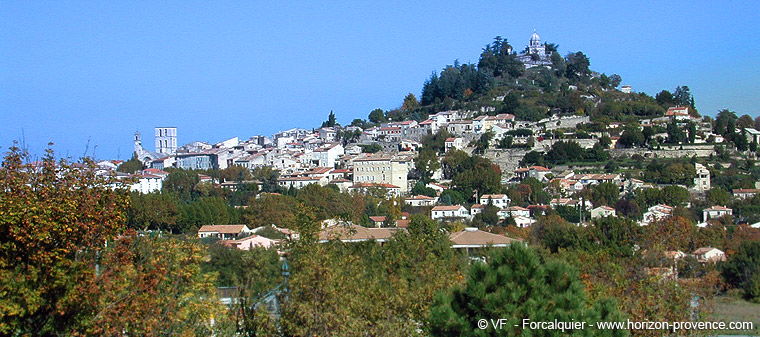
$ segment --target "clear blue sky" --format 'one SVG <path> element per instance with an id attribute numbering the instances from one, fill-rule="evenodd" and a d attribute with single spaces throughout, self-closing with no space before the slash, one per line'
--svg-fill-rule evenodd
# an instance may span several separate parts
<path id="1" fill-rule="evenodd" d="M 31 151 L 38 155 L 51 140 L 59 154 L 80 157 L 88 141 L 98 158 L 129 158 L 132 150 L 132 135 L 137 129 L 147 136 L 143 140 L 151 150 L 153 126 L 177 125 L 180 144 L 196 140 L 215 142 L 234 136 L 245 138 L 292 127 L 315 127 L 334 109 L 340 123 L 366 117 L 373 108 L 396 108 L 409 91 L 419 96 L 423 82 L 431 73 L 458 59 L 462 62 L 476 62 L 482 47 L 499 34 L 520 50 L 535 28 L 544 41 L 559 43 L 561 54 L 581 50 L 589 56 L 592 70 L 618 74 L 637 91 L 652 93 L 688 84 L 702 113 L 713 115 L 721 107 L 757 117 L 760 74 L 760 2 L 686 1 L 556 1 L 393 1 L 375 5 L 365 1 L 292 2 L 288 1 L 7 1 L 0 1 L 0 145 L 4 150 L 23 134 Z"/>

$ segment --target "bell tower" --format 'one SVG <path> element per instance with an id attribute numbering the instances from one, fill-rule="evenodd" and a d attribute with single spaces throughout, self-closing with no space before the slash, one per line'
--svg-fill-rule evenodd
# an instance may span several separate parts
<path id="1" fill-rule="evenodd" d="M 157 153 L 164 154 L 172 154 L 176 152 L 177 146 L 177 127 L 155 127 L 155 148 Z"/>
<path id="2" fill-rule="evenodd" d="M 143 150 L 141 142 L 141 136 L 139 131 L 136 131 L 134 135 L 134 153 L 139 156 Z"/>

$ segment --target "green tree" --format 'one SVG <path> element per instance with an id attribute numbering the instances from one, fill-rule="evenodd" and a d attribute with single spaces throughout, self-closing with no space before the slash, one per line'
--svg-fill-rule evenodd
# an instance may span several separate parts
<path id="1" fill-rule="evenodd" d="M 634 126 L 630 126 L 626 127 L 623 133 L 622 133 L 618 142 L 625 147 L 642 146 L 646 143 L 646 139 L 643 133 L 639 128 L 637 124 Z"/>
<path id="2" fill-rule="evenodd" d="M 246 223 L 253 227 L 265 226 L 274 224 L 279 227 L 291 228 L 296 219 L 297 202 L 294 197 L 285 195 L 264 195 L 257 199 L 251 199 L 248 204 L 244 216 Z"/>
<path id="3" fill-rule="evenodd" d="M 437 155 L 435 151 L 429 148 L 424 148 L 420 150 L 418 156 L 414 160 L 415 167 L 420 171 L 422 178 L 422 182 L 429 182 L 431 178 L 433 173 L 438 170 L 441 166 Z"/>
<path id="4" fill-rule="evenodd" d="M 477 263 L 471 266 L 466 284 L 453 289 L 452 293 L 440 295 L 436 298 L 430 313 L 427 329 L 432 336 L 553 336 L 557 335 L 585 336 L 589 335 L 620 336 L 627 335 L 627 331 L 604 331 L 592 329 L 580 329 L 563 331 L 541 330 L 531 330 L 523 327 L 523 319 L 529 319 L 533 321 L 581 321 L 588 322 L 621 320 L 622 316 L 617 310 L 613 302 L 607 300 L 589 301 L 577 271 L 566 263 L 556 260 L 542 261 L 534 251 L 520 244 L 514 244 L 509 247 L 493 251 L 487 264 Z M 489 325 L 484 329 L 478 325 L 479 320 L 487 320 L 493 317 L 504 318 L 508 322 L 499 328 Z"/>
<path id="5" fill-rule="evenodd" d="M 690 194 L 688 190 L 680 186 L 672 185 L 668 185 L 663 188 L 660 195 L 661 198 L 661 202 L 666 203 L 672 206 L 682 206 L 687 204 L 690 200 Z"/>
<path id="6" fill-rule="evenodd" d="M 731 194 L 719 187 L 714 187 L 707 191 L 705 196 L 707 201 L 710 205 L 718 205 L 725 206 L 729 204 L 731 200 Z"/>
<path id="7" fill-rule="evenodd" d="M 131 201 L 127 213 L 128 224 L 130 228 L 144 231 L 149 229 L 171 231 L 175 229 L 179 218 L 179 207 L 178 202 L 172 194 L 164 193 L 159 193 L 141 194 L 134 191 L 130 196 Z"/>
<path id="8" fill-rule="evenodd" d="M 513 137 L 511 136 L 505 136 L 499 140 L 498 147 L 501 149 L 507 149 L 512 147 L 513 143 Z"/>
<path id="9" fill-rule="evenodd" d="M 592 73 L 589 68 L 590 62 L 587 56 L 579 51 L 575 53 L 569 53 L 565 58 L 567 66 L 566 77 L 570 79 L 580 79 L 588 76 Z"/>
<path id="10" fill-rule="evenodd" d="M 668 134 L 667 142 L 673 144 L 681 144 L 687 142 L 687 136 L 685 131 L 679 126 L 675 120 L 674 120 L 667 124 L 667 136 Z"/>
<path id="11" fill-rule="evenodd" d="M 377 143 L 371 143 L 373 144 L 365 145 L 359 145 L 361 148 L 363 153 L 375 153 L 379 152 L 383 149 L 381 145 Z"/>
<path id="12" fill-rule="evenodd" d="M 658 104 L 665 108 L 673 107 L 676 103 L 672 93 L 667 90 L 662 90 L 661 92 L 655 95 L 655 99 Z"/>
<path id="13" fill-rule="evenodd" d="M 132 158 L 129 160 L 122 163 L 118 166 L 116 170 L 119 172 L 130 173 L 130 174 L 143 169 L 143 163 L 138 159 L 136 155 L 133 154 Z"/>
<path id="14" fill-rule="evenodd" d="M 368 117 L 369 121 L 376 124 L 382 123 L 387 121 L 383 110 L 379 108 L 378 108 L 371 111 Z"/>
<path id="15" fill-rule="evenodd" d="M 322 123 L 321 127 L 334 127 L 337 125 L 336 118 L 336 117 L 333 111 L 331 110 L 328 116 L 328 119 Z"/>
<path id="16" fill-rule="evenodd" d="M 714 124 L 714 133 L 725 136 L 735 131 L 736 122 L 738 119 L 735 112 L 731 111 L 727 109 L 723 109 L 718 112 Z"/>
<path id="17" fill-rule="evenodd" d="M 162 193 L 174 193 L 178 196 L 180 200 L 186 201 L 190 201 L 196 196 L 195 187 L 198 184 L 199 180 L 198 174 L 192 171 L 180 169 L 175 169 L 170 171 L 169 175 L 165 179 L 162 186 Z"/>
<path id="18" fill-rule="evenodd" d="M 489 131 L 482 134 L 476 143 L 476 147 L 474 152 L 481 154 L 485 153 L 485 152 L 489 147 L 490 143 L 494 136 L 493 132 Z"/>
<path id="19" fill-rule="evenodd" d="M 524 65 L 520 62 L 512 51 L 512 47 L 507 40 L 502 38 L 501 36 L 497 36 L 491 44 L 486 45 L 481 54 L 478 64 L 478 69 L 488 72 L 494 77 L 515 78 L 521 75 L 524 70 Z"/>
<path id="20" fill-rule="evenodd" d="M 420 107 L 420 103 L 418 101 L 416 97 L 413 93 L 408 93 L 405 97 L 401 107 L 401 110 L 405 112 L 409 112 L 414 110 Z"/>
<path id="21" fill-rule="evenodd" d="M 727 261 L 722 265 L 721 270 L 723 276 L 727 283 L 744 290 L 745 297 L 750 300 L 760 303 L 760 294 L 758 286 L 760 271 L 760 241 L 748 241 L 741 244 L 735 254 L 729 257 Z"/>
<path id="22" fill-rule="evenodd" d="M 619 197 L 620 191 L 619 187 L 615 183 L 609 182 L 604 182 L 596 185 L 592 188 L 592 192 L 593 204 L 598 206 L 600 205 L 613 206 Z"/>

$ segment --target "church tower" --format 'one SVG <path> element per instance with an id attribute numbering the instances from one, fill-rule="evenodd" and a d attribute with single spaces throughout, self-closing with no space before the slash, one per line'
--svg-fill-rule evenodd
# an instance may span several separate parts
<path id="1" fill-rule="evenodd" d="M 157 153 L 169 155 L 175 153 L 177 148 L 177 127 L 155 127 L 155 148 Z"/>
<path id="2" fill-rule="evenodd" d="M 142 160 L 143 151 L 144 152 L 145 151 L 143 147 L 142 146 L 141 139 L 141 135 L 139 131 L 136 131 L 134 135 L 134 153 L 136 157 Z"/>

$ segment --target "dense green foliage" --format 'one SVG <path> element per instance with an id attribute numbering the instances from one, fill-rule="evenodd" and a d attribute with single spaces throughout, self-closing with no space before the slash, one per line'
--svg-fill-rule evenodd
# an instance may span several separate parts
<path id="1" fill-rule="evenodd" d="M 753 241 L 751 242 L 745 242 L 739 247 L 737 252 L 729 258 L 727 262 L 722 265 L 722 273 L 727 282 L 736 287 L 743 289 L 745 297 L 750 300 L 760 303 L 760 241 Z"/>
<path id="2" fill-rule="evenodd" d="M 627 331 L 604 331 L 592 329 L 570 329 L 563 331 L 544 329 L 533 330 L 523 327 L 523 319 L 546 322 L 555 320 L 569 322 L 573 320 L 585 322 L 606 321 L 618 321 L 622 319 L 613 302 L 606 300 L 589 301 L 576 269 L 564 262 L 553 259 L 544 261 L 532 250 L 522 245 L 516 244 L 504 249 L 495 250 L 486 263 L 476 263 L 472 265 L 465 284 L 455 288 L 449 293 L 437 296 L 429 317 L 428 330 L 432 336 L 556 336 L 560 335 L 583 336 L 627 336 Z M 482 319 L 488 320 L 494 318 L 503 318 L 507 320 L 506 324 L 497 328 L 490 323 L 484 330 L 477 322 Z"/>

